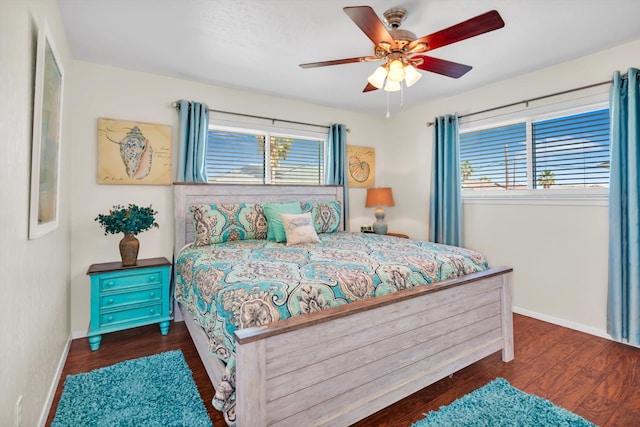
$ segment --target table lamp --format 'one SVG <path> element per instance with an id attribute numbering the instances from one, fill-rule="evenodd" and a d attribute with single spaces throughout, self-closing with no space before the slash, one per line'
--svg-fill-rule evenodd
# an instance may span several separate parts
<path id="1" fill-rule="evenodd" d="M 377 188 L 367 189 L 367 195 L 365 205 L 365 207 L 376 207 L 375 214 L 376 220 L 373 224 L 374 233 L 379 234 L 387 234 L 387 225 L 384 221 L 385 213 L 382 207 L 393 207 L 395 205 L 391 188 L 387 187 Z"/>

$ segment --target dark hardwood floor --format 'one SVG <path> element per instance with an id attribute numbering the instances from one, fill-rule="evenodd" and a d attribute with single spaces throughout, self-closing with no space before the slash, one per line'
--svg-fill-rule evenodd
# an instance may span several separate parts
<path id="1" fill-rule="evenodd" d="M 447 378 L 442 380 L 359 422 L 355 426 L 407 426 L 424 417 L 424 413 L 437 409 L 499 377 L 505 378 L 514 386 L 526 392 L 546 398 L 600 426 L 640 426 L 640 349 L 628 346 L 520 315 L 514 315 L 515 361 L 502 363 L 500 353 L 495 353 Z M 73 341 L 46 425 L 51 425 L 66 376 L 114 364 L 122 361 L 176 349 L 181 349 L 193 373 L 195 381 L 215 426 L 222 427 L 226 425 L 222 415 L 211 406 L 213 388 L 184 324 L 172 323 L 168 336 L 161 336 L 157 325 L 148 326 L 104 335 L 100 349 L 92 353 L 86 338 Z"/>

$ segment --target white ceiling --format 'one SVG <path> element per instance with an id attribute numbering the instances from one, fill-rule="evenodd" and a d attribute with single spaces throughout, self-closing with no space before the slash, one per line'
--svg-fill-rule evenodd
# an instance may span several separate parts
<path id="1" fill-rule="evenodd" d="M 297 65 L 304 63 L 372 55 L 373 44 L 341 9 L 346 6 L 370 5 L 381 18 L 384 11 L 393 7 L 406 8 L 408 15 L 401 28 L 413 31 L 419 38 L 493 9 L 498 11 L 505 22 L 504 28 L 453 44 L 430 52 L 432 56 L 473 66 L 471 71 L 458 80 L 423 71 L 423 79 L 404 91 L 404 108 L 410 108 L 433 99 L 451 95 L 588 54 L 640 38 L 640 0 L 373 0 L 358 3 L 335 0 L 58 0 L 73 55 L 75 59 L 261 93 L 380 115 L 386 111 L 386 93 L 382 91 L 362 93 L 366 80 L 379 63 L 357 63 L 303 70 Z M 393 104 L 400 101 L 400 93 L 391 93 Z"/>

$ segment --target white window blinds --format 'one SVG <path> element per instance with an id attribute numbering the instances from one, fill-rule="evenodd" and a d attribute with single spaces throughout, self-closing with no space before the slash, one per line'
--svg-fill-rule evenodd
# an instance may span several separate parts
<path id="1" fill-rule="evenodd" d="M 217 183 L 270 184 L 295 184 L 324 185 L 324 164 L 326 139 L 303 136 L 279 134 L 256 131 L 240 131 L 213 127 L 209 129 L 206 157 L 206 170 L 208 182 Z"/>
<path id="2" fill-rule="evenodd" d="M 609 187 L 609 109 L 599 109 L 578 114 L 560 116 L 538 120 L 530 120 L 517 123 L 462 133 L 460 139 L 462 185 L 463 189 L 484 191 L 493 190 L 512 190 Z"/>

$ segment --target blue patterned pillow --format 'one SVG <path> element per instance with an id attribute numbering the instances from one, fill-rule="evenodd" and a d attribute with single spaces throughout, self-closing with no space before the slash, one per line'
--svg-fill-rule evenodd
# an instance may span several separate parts
<path id="1" fill-rule="evenodd" d="M 325 202 L 300 202 L 301 208 L 303 213 L 310 212 L 315 230 L 318 234 L 323 233 L 330 233 L 338 231 L 341 223 L 341 203 L 338 201 L 327 201 Z"/>
<path id="2" fill-rule="evenodd" d="M 200 247 L 232 240 L 266 239 L 267 231 L 267 221 L 261 204 L 239 203 L 241 204 L 228 204 L 196 205 L 190 207 L 195 230 L 195 244 Z"/>

